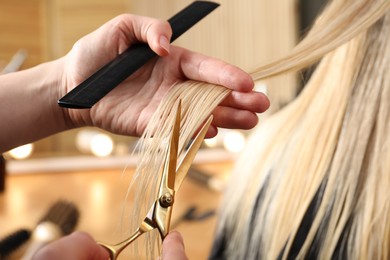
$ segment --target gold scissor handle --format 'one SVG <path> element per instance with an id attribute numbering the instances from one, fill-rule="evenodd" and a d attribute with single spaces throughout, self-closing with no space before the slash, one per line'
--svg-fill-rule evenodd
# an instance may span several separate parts
<path id="1" fill-rule="evenodd" d="M 143 234 L 156 228 L 155 224 L 154 223 L 149 217 L 150 212 L 149 212 L 147 217 L 143 220 L 140 226 L 130 237 L 119 243 L 114 245 L 110 245 L 102 242 L 96 242 L 103 247 L 109 252 L 110 258 L 112 260 L 113 260 L 117 259 L 120 253 L 130 244 L 140 236 Z M 151 212 L 153 212 L 154 205 L 151 209 Z"/>
<path id="2" fill-rule="evenodd" d="M 134 234 L 125 240 L 115 245 L 111 245 L 101 242 L 96 242 L 100 245 L 106 249 L 109 253 L 109 259 L 113 260 L 117 259 L 120 253 L 130 244 L 136 239 L 144 233 L 148 231 L 146 230 L 142 230 L 142 228 L 138 228 Z"/>
<path id="3" fill-rule="evenodd" d="M 173 203 L 174 203 L 175 190 L 179 189 L 182 182 L 187 173 L 190 166 L 203 140 L 212 121 L 213 117 L 211 115 L 194 140 L 177 170 L 177 158 L 180 127 L 180 122 L 181 106 L 179 102 L 176 112 L 176 117 L 174 126 L 172 132 L 170 143 L 165 163 L 159 190 L 158 198 L 152 206 L 144 220 L 141 223 L 140 227 L 128 238 L 122 242 L 115 245 L 110 245 L 100 242 L 97 243 L 106 248 L 110 255 L 110 260 L 115 260 L 122 251 L 137 238 L 143 234 L 154 229 L 158 229 L 163 240 L 169 232 L 170 223 Z"/>
<path id="4" fill-rule="evenodd" d="M 105 243 L 101 242 L 97 242 L 98 244 L 102 246 L 109 252 L 111 260 L 115 260 L 124 249 L 141 235 L 156 228 L 155 224 L 152 222 L 150 220 L 147 216 L 142 222 L 140 226 L 130 237 L 123 241 L 115 245 L 109 245 Z"/>

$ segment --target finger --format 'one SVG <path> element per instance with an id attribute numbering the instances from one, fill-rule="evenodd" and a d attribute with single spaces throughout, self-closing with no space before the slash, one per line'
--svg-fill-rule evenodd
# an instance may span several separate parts
<path id="1" fill-rule="evenodd" d="M 183 239 L 180 233 L 175 231 L 173 231 L 169 233 L 169 234 L 164 240 L 162 247 L 162 259 L 165 260 L 169 260 L 173 259 L 178 260 L 184 260 L 188 259 L 185 253 L 185 251 Z"/>
<path id="2" fill-rule="evenodd" d="M 165 56 L 169 54 L 170 40 L 172 33 L 171 27 L 167 21 L 165 21 L 147 17 L 128 14 L 124 14 L 117 17 L 111 22 L 112 26 L 117 28 L 126 38 L 127 36 L 128 45 L 135 42 L 147 42 L 151 49 L 156 53 L 161 56 Z"/>
<path id="3" fill-rule="evenodd" d="M 248 92 L 252 90 L 254 86 L 254 83 L 250 75 L 245 72 L 237 67 L 226 63 L 220 60 L 213 58 L 205 56 L 201 54 L 187 51 L 183 51 L 181 58 L 181 62 L 180 66 L 182 71 L 187 78 L 195 80 L 202 81 L 224 86 L 230 89 L 244 92 Z"/>
<path id="4" fill-rule="evenodd" d="M 62 238 L 53 242 L 42 248 L 34 255 L 33 259 L 38 259 L 42 260 L 51 259 L 56 259 L 60 260 L 64 259 L 93 259 L 98 260 L 100 259 L 105 260 L 109 258 L 108 252 L 102 247 L 97 244 L 89 234 L 82 232 L 75 232 L 70 235 Z"/>
<path id="5" fill-rule="evenodd" d="M 214 137 L 218 134 L 218 130 L 217 126 L 215 126 L 212 124 L 211 124 L 208 129 L 204 138 L 205 139 L 213 138 Z M 194 138 L 195 138 L 201 130 L 203 126 L 203 124 L 194 132 L 193 137 Z"/>
<path id="6" fill-rule="evenodd" d="M 216 126 L 212 125 L 211 124 L 205 136 L 205 139 L 211 138 L 215 137 L 218 133 L 218 128 Z"/>
<path id="7" fill-rule="evenodd" d="M 262 113 L 266 111 L 270 106 L 270 102 L 267 96 L 260 92 L 244 92 L 232 91 L 221 103 L 220 105 L 228 107 L 236 108 L 238 109 L 251 111 L 257 113 Z"/>
<path id="8" fill-rule="evenodd" d="M 213 121 L 213 125 L 218 127 L 230 129 L 241 129 L 246 130 L 251 129 L 257 125 L 259 119 L 256 113 L 250 111 L 238 109 L 223 106 L 219 106 L 214 109 L 213 113 L 214 117 Z"/>

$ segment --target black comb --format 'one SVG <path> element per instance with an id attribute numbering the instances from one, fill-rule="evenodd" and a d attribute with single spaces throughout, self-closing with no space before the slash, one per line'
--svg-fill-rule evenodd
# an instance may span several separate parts
<path id="1" fill-rule="evenodd" d="M 90 108 L 114 88 L 118 85 L 152 58 L 157 56 L 150 48 L 147 44 L 137 44 L 130 47 L 124 52 L 118 56 L 64 96 L 57 102 L 61 107 L 82 109 L 80 108 Z M 172 28 L 172 33 L 171 42 L 176 39 L 203 18 L 220 5 L 216 3 L 207 1 L 196 1 L 191 4 L 168 20 Z"/>

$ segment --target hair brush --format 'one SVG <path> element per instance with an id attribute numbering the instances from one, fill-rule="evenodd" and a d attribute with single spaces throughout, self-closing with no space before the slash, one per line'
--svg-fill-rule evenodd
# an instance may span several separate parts
<path id="1" fill-rule="evenodd" d="M 79 217 L 79 211 L 73 203 L 61 200 L 51 206 L 48 211 L 40 220 L 35 228 L 32 232 L 31 237 L 31 241 L 22 259 L 31 259 L 34 254 L 42 247 L 47 244 L 61 237 L 69 234 L 74 231 L 78 221 Z"/>
<path id="2" fill-rule="evenodd" d="M 0 259 L 4 259 L 9 255 L 16 250 L 21 246 L 28 241 L 31 235 L 31 231 L 26 229 L 20 229 L 6 236 L 0 240 Z"/>

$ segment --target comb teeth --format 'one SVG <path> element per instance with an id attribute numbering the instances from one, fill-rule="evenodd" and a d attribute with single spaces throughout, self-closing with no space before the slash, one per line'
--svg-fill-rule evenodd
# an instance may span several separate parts
<path id="1" fill-rule="evenodd" d="M 73 203 L 61 200 L 51 206 L 47 213 L 42 218 L 39 222 L 40 223 L 46 222 L 50 222 L 57 225 L 61 230 L 64 235 L 71 234 L 69 233 L 73 232 L 78 222 L 79 216 L 79 212 L 77 208 Z"/>

